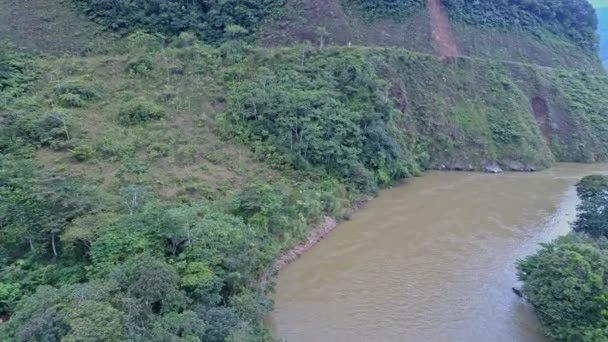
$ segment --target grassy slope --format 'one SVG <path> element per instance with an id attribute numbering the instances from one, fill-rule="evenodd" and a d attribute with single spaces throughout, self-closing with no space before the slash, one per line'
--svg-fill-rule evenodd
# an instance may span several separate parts
<path id="1" fill-rule="evenodd" d="M 608 103 L 598 95 L 608 88 L 608 78 L 534 67 L 463 58 L 446 63 L 433 56 L 414 54 L 406 51 L 368 48 L 335 48 L 316 50 L 303 63 L 300 47 L 274 50 L 252 50 L 244 61 L 233 64 L 219 58 L 219 51 L 211 48 L 170 50 L 145 53 L 151 58 L 153 72 L 135 73 L 129 67 L 138 56 L 103 56 L 84 58 L 65 57 L 41 61 L 45 66 L 44 76 L 19 106 L 26 107 L 33 103 L 42 103 L 64 113 L 74 128 L 75 146 L 87 145 L 96 151 L 94 160 L 83 163 L 73 163 L 68 152 L 40 151 L 38 156 L 47 166 L 87 177 L 111 193 L 116 172 L 131 154 L 148 166 L 157 195 L 168 200 L 189 197 L 221 198 L 229 191 L 254 181 L 276 179 L 282 175 L 260 161 L 246 148 L 221 139 L 215 129 L 215 116 L 223 111 L 223 98 L 232 70 L 246 70 L 254 78 L 258 69 L 280 65 L 290 68 L 309 68 L 312 72 L 318 62 L 331 57 L 354 56 L 374 65 L 376 71 L 389 82 L 388 90 L 397 108 L 402 112 L 401 126 L 409 141 L 431 157 L 426 166 L 462 169 L 480 169 L 485 165 L 497 163 L 506 168 L 541 168 L 549 165 L 556 159 L 567 161 L 594 161 L 608 159 L 608 142 L 603 134 L 608 124 L 602 115 L 608 108 Z M 124 127 L 117 120 L 118 103 L 134 97 L 144 97 L 163 105 L 169 113 L 167 119 L 138 127 Z M 74 80 L 92 81 L 101 91 L 104 100 L 82 108 L 61 108 L 53 92 L 54 87 Z M 533 97 L 543 98 L 548 107 L 548 146 L 537 124 L 529 102 Z"/>
<path id="2" fill-rule="evenodd" d="M 606 77 L 587 78 L 576 73 L 568 73 L 546 68 L 465 58 L 445 63 L 430 55 L 412 53 L 397 49 L 385 50 L 366 48 L 337 49 L 329 50 L 336 54 L 356 54 L 376 65 L 377 70 L 391 84 L 390 91 L 396 106 L 403 111 L 405 132 L 430 154 L 429 167 L 478 168 L 485 164 L 499 162 L 508 168 L 513 160 L 535 168 L 547 166 L 555 159 L 571 161 L 590 161 L 607 159 L 605 142 L 598 138 L 589 116 L 606 111 L 606 101 L 591 91 L 605 89 Z M 244 148 L 220 139 L 214 131 L 214 116 L 223 109 L 222 99 L 225 86 L 222 81 L 229 69 L 217 64 L 217 50 L 209 50 L 209 56 L 197 56 L 197 62 L 188 61 L 191 56 L 168 55 L 160 52 L 153 54 L 154 72 L 141 75 L 128 71 L 128 65 L 138 58 L 136 51 L 130 55 L 44 60 L 47 70 L 32 95 L 49 101 L 49 89 L 67 79 L 83 78 L 97 82 L 103 90 L 105 100 L 85 109 L 66 110 L 86 135 L 85 143 L 100 151 L 109 150 L 118 155 L 97 162 L 70 167 L 75 172 L 94 175 L 111 182 L 112 172 L 118 168 L 120 156 L 135 151 L 150 165 L 160 194 L 169 199 L 188 193 L 213 197 L 258 178 L 270 177 L 274 172 L 263 163 L 256 163 L 253 156 Z M 294 2 L 283 13 L 272 19 L 260 36 L 267 44 L 319 39 L 313 28 L 321 26 L 327 28 L 332 42 L 342 44 L 396 45 L 427 53 L 433 53 L 426 13 L 415 14 L 401 23 L 389 20 L 370 23 L 346 13 L 338 1 Z M 85 41 L 75 41 L 69 32 L 83 39 L 82 32 L 98 32 L 92 26 L 61 3 L 33 2 L 32 6 L 20 6 L 12 0 L 0 0 L 10 13 L 21 12 L 23 20 L 31 29 L 55 38 L 50 46 L 44 35 L 38 40 L 22 40 L 18 24 L 2 25 L 4 35 L 16 41 L 25 41 L 39 51 L 77 51 Z M 525 60 L 534 55 L 541 64 L 562 64 L 576 58 L 536 44 L 527 37 L 494 32 L 489 35 L 462 25 L 455 25 L 456 35 L 462 51 L 487 57 L 498 54 L 506 59 Z M 162 102 L 170 114 L 167 121 L 151 124 L 145 129 L 121 127 L 116 121 L 116 100 L 143 96 Z M 534 121 L 530 100 L 536 97 L 543 99 L 549 108 L 544 137 Z M 284 63 L 293 63 L 300 47 L 269 52 Z M 38 156 L 48 164 L 64 164 L 70 162 L 67 155 L 45 152 Z M 480 47 L 494 40 L 510 49 L 485 49 Z M 257 68 L 248 61 L 238 67 Z M 551 54 L 554 59 L 544 59 L 543 53 Z M 40 20 L 45 12 L 52 20 Z M 71 23 L 69 31 L 64 24 Z"/>
<path id="3" fill-rule="evenodd" d="M 324 27 L 329 35 L 327 40 L 337 45 L 346 45 L 350 42 L 354 45 L 392 47 L 398 47 L 422 53 L 435 54 L 434 50 L 428 16 L 425 9 L 406 18 L 395 19 L 383 19 L 371 21 L 363 19 L 359 13 L 353 13 L 343 6 L 341 0 L 288 0 L 283 12 L 274 16 L 263 27 L 260 37 L 261 43 L 268 46 L 283 46 L 305 41 L 309 41 L 315 45 L 319 43 L 318 27 Z M 536 37 L 523 33 L 486 30 L 453 21 L 454 33 L 461 52 L 467 56 L 536 64 L 551 67 L 564 67 L 597 72 L 601 70 L 596 58 L 587 55 L 574 45 L 548 32 L 536 32 Z"/>
<path id="4" fill-rule="evenodd" d="M 221 80 L 214 71 L 217 67 L 211 50 L 210 56 L 198 55 L 195 62 L 184 63 L 185 57 L 157 52 L 152 59 L 153 73 L 134 73 L 128 66 L 134 56 L 115 55 L 80 58 L 67 57 L 39 60 L 45 70 L 44 77 L 37 82 L 25 102 L 32 103 L 44 103 L 65 114 L 74 130 L 72 134 L 75 138 L 74 147 L 86 145 L 95 151 L 95 157 L 87 163 L 72 163 L 69 151 L 57 152 L 42 150 L 36 156 L 48 166 L 63 169 L 72 174 L 86 177 L 109 192 L 113 192 L 116 173 L 127 159 L 134 158 L 147 165 L 155 191 L 160 198 L 171 201 L 184 196 L 189 197 L 215 199 L 247 183 L 266 180 L 276 176 L 276 172 L 256 160 L 246 148 L 222 141 L 215 131 L 214 116 L 221 108 L 222 86 L 215 80 Z M 126 127 L 120 123 L 117 116 L 119 103 L 138 96 L 161 104 L 168 112 L 166 119 L 141 126 Z M 102 95 L 102 100 L 80 108 L 63 108 L 57 102 L 53 89 L 74 79 L 95 85 Z"/>
<path id="5" fill-rule="evenodd" d="M 244 147 L 220 138 L 215 128 L 215 116 L 223 111 L 227 77 L 237 68 L 254 75 L 257 69 L 281 63 L 296 69 L 301 62 L 302 46 L 269 50 L 258 49 L 242 62 L 228 62 L 217 49 L 206 48 L 193 52 L 186 49 L 150 52 L 135 48 L 119 54 L 88 57 L 61 57 L 40 59 L 44 75 L 20 105 L 25 108 L 61 110 L 75 126 L 76 143 L 93 148 L 97 153 L 91 162 L 74 164 L 67 152 L 41 151 L 38 156 L 47 166 L 85 176 L 113 192 L 113 177 L 127 157 L 134 155 L 149 165 L 156 193 L 167 200 L 185 197 L 219 198 L 246 183 L 293 175 L 275 171 Z M 608 101 L 600 95 L 608 92 L 608 77 L 514 63 L 508 63 L 465 57 L 445 62 L 430 54 L 415 53 L 397 49 L 361 48 L 329 48 L 313 52 L 308 68 L 327 56 L 354 55 L 372 64 L 389 85 L 387 91 L 403 114 L 402 125 L 404 133 L 420 153 L 430 156 L 424 166 L 463 169 L 478 169 L 493 162 L 512 169 L 542 168 L 555 160 L 572 161 L 608 160 L 607 124 L 604 115 L 608 109 Z M 397 45 L 432 53 L 426 13 L 419 13 L 400 23 L 389 21 L 370 24 L 345 14 L 338 1 L 297 3 L 267 26 L 260 38 L 268 43 L 319 38 L 303 27 L 326 26 L 334 43 L 376 43 L 380 45 Z M 12 0 L 0 0 L 11 13 L 21 11 L 33 30 L 58 38 L 49 46 L 46 40 L 25 40 L 37 51 L 77 51 L 82 45 L 74 45 L 69 32 L 98 32 L 79 16 L 59 3 L 34 2 L 32 6 L 20 6 Z M 162 104 L 169 114 L 167 119 L 140 127 L 122 127 L 116 119 L 118 103 L 134 97 L 144 97 Z M 54 88 L 69 80 L 79 80 L 96 84 L 101 90 L 103 100 L 81 108 L 61 108 L 53 94 Z M 523 50 L 509 49 L 509 53 L 538 55 L 524 36 L 520 41 L 510 34 L 502 42 L 520 43 Z M 546 106 L 546 114 L 540 127 L 536 124 L 531 102 L 539 98 Z M 66 30 L 64 25 L 53 25 L 49 31 L 46 20 L 35 20 L 44 12 L 52 14 L 54 23 L 71 23 L 71 30 Z M 471 33 L 470 43 L 484 34 L 456 25 L 457 37 Z M 151 59 L 152 71 L 141 73 L 133 70 L 142 59 Z M 21 34 L 10 25 L 2 25 L 6 36 L 18 42 Z M 289 23 L 282 20 L 303 12 L 314 14 Z M 572 56 L 556 54 L 560 59 L 557 64 L 565 63 Z M 482 51 L 463 44 L 464 51 Z"/>

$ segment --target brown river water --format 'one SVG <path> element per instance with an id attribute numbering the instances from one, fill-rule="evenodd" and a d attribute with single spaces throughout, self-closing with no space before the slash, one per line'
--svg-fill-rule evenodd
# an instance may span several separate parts
<path id="1" fill-rule="evenodd" d="M 536 173 L 510 173 L 500 174 L 429 172 L 422 177 L 408 180 L 405 185 L 385 191 L 304 256 L 280 273 L 275 296 L 275 309 L 269 320 L 276 335 L 290 342 L 311 341 L 512 341 L 533 342 L 544 341 L 538 323 L 530 306 L 512 292 L 511 288 L 518 285 L 514 263 L 538 249 L 538 245 L 568 232 L 578 202 L 574 186 L 579 179 L 587 174 L 608 172 L 608 165 L 560 164 L 554 168 Z"/>

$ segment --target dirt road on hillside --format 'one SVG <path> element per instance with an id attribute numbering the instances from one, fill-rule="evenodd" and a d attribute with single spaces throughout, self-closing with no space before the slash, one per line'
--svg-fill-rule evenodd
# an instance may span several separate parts
<path id="1" fill-rule="evenodd" d="M 435 42 L 435 46 L 439 54 L 443 57 L 447 57 L 458 56 L 459 54 L 458 48 L 451 29 L 450 23 L 440 0 L 427 0 L 427 7 L 429 12 L 431 23 L 432 34 Z"/>

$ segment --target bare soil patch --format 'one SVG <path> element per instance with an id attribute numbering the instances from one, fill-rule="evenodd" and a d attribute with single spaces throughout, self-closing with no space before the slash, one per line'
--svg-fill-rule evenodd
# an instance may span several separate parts
<path id="1" fill-rule="evenodd" d="M 439 54 L 443 57 L 459 56 L 460 55 L 450 24 L 449 20 L 442 5 L 440 0 L 427 0 L 427 6 L 429 13 L 433 39 L 434 39 L 436 48 Z"/>

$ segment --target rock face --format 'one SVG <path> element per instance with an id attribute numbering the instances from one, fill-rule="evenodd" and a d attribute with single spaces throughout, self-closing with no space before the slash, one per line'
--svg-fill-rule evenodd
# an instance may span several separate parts
<path id="1" fill-rule="evenodd" d="M 491 173 L 495 174 L 502 173 L 503 171 L 497 164 L 493 163 L 492 164 L 488 164 L 483 166 L 483 171 L 487 173 Z"/>
<path id="2" fill-rule="evenodd" d="M 495 163 L 487 162 L 482 163 L 479 165 L 467 164 L 460 162 L 456 162 L 452 163 L 443 163 L 432 166 L 432 169 L 450 171 L 478 171 L 495 174 L 502 173 L 503 169 L 499 165 Z"/>
<path id="3" fill-rule="evenodd" d="M 291 263 L 298 259 L 302 255 L 308 251 L 333 231 L 338 225 L 338 221 L 333 217 L 325 216 L 317 226 L 311 230 L 306 239 L 296 246 L 282 254 L 275 262 L 275 270 L 279 271 L 283 269 Z"/>
<path id="4" fill-rule="evenodd" d="M 520 161 L 512 160 L 508 160 L 510 161 L 505 161 L 503 164 L 503 168 L 509 171 L 531 172 L 536 171 L 536 167 L 532 165 L 528 165 Z"/>

